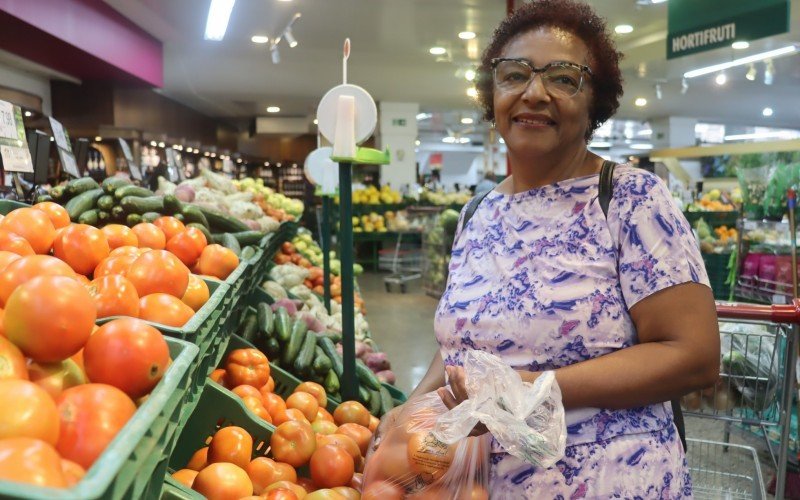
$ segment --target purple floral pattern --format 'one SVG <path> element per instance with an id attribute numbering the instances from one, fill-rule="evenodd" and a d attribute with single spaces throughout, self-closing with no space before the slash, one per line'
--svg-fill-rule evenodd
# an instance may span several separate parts
<path id="1" fill-rule="evenodd" d="M 598 175 L 576 178 L 513 195 L 490 192 L 466 226 L 460 229 L 453 247 L 448 284 L 438 307 L 434 326 L 446 365 L 460 365 L 467 349 L 479 349 L 496 354 L 514 368 L 535 371 L 554 369 L 607 354 L 634 345 L 638 338 L 628 311 L 639 301 L 660 290 L 686 282 L 708 283 L 703 262 L 688 224 L 661 180 L 644 170 L 623 166 L 615 170 L 613 199 L 606 219 L 597 200 Z M 618 494 L 622 498 L 678 498 L 692 491 L 668 402 L 625 410 L 586 408 L 567 412 L 568 439 L 567 457 L 553 468 L 541 472 L 504 453 L 499 444 L 494 443 L 493 491 L 509 493 L 495 498 L 521 498 L 527 492 L 553 492 L 552 498 L 580 498 Z"/>

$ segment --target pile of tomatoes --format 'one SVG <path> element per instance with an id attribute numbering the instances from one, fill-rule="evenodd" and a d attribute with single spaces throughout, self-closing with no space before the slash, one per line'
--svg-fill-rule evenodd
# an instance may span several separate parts
<path id="1" fill-rule="evenodd" d="M 365 456 L 374 431 L 379 422 L 361 403 L 354 401 L 342 402 L 331 415 L 327 410 L 327 394 L 322 386 L 313 382 L 303 382 L 285 399 L 273 392 L 275 386 L 267 358 L 257 349 L 237 349 L 228 355 L 224 368 L 212 372 L 211 379 L 229 388 L 257 416 L 277 426 L 269 441 L 269 456 L 253 456 L 253 438 L 243 429 L 234 426 L 221 428 L 214 436 L 208 446 L 197 451 L 186 466 L 173 474 L 176 479 L 211 499 L 241 498 L 253 495 L 276 500 L 314 499 L 358 499 Z M 308 477 L 301 476 L 307 470 Z"/>

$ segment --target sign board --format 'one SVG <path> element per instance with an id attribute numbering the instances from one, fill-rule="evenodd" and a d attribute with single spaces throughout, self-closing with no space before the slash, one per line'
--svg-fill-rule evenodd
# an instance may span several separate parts
<path id="1" fill-rule="evenodd" d="M 142 172 L 138 164 L 137 165 L 130 148 L 126 140 L 122 138 L 118 138 L 118 141 L 128 168 L 130 175 L 132 179 L 141 181 L 143 178 Z"/>
<path id="2" fill-rule="evenodd" d="M 72 148 L 70 140 L 67 132 L 61 123 L 50 116 L 49 120 L 57 148 L 57 152 L 64 171 L 71 176 L 77 178 L 81 176 Z"/>
<path id="3" fill-rule="evenodd" d="M 180 169 L 176 157 L 176 151 L 172 148 L 167 147 L 165 151 L 167 160 L 167 168 L 169 180 L 172 182 L 178 182 L 180 177 L 179 171 Z"/>
<path id="4" fill-rule="evenodd" d="M 670 0 L 668 6 L 667 58 L 671 59 L 728 46 L 737 40 L 750 41 L 774 35 L 789 32 L 789 20 L 790 0 Z"/>
<path id="5" fill-rule="evenodd" d="M 9 172 L 34 173 L 34 169 L 31 154 L 27 144 L 23 121 L 21 108 L 5 101 L 0 101 L 0 156 L 2 160 L 4 171 Z"/>
<path id="6" fill-rule="evenodd" d="M 397 119 L 392 119 L 392 124 L 393 126 L 404 127 L 408 124 L 405 118 L 395 118 Z"/>

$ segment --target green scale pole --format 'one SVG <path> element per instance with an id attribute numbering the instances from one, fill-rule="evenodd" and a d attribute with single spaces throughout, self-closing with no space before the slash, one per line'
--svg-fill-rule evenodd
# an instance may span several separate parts
<path id="1" fill-rule="evenodd" d="M 330 272 L 331 229 L 330 224 L 331 198 L 328 196 L 322 196 L 322 221 L 321 225 L 322 233 L 323 269 L 323 275 L 324 301 L 325 307 L 329 315 L 331 313 Z"/>
<path id="2" fill-rule="evenodd" d="M 355 373 L 356 358 L 355 353 L 354 312 L 353 240 L 352 221 L 352 163 L 344 162 L 339 164 L 340 215 L 339 230 L 339 238 L 341 267 L 342 295 L 342 335 L 343 357 L 343 375 L 340 385 L 343 400 L 358 400 L 358 383 Z"/>

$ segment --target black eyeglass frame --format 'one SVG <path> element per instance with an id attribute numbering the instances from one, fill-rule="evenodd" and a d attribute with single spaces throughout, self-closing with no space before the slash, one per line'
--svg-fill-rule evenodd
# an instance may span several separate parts
<path id="1" fill-rule="evenodd" d="M 525 88 L 531 83 L 536 74 L 542 74 L 552 67 L 569 67 L 577 69 L 581 71 L 581 79 L 578 85 L 578 89 L 571 97 L 573 97 L 582 91 L 584 80 L 583 72 L 593 77 L 594 75 L 590 67 L 567 61 L 557 61 L 547 64 L 540 68 L 536 68 L 529 60 L 522 58 L 492 58 L 491 63 L 494 85 L 497 87 L 496 71 L 499 64 L 507 61 L 519 63 L 529 68 L 532 75 Z"/>

